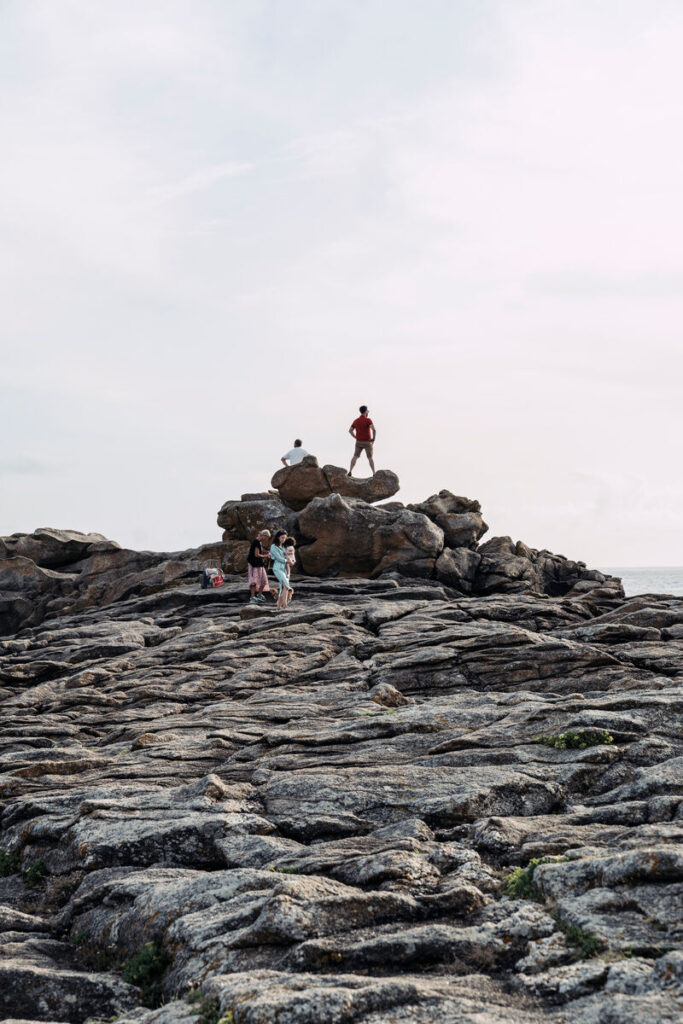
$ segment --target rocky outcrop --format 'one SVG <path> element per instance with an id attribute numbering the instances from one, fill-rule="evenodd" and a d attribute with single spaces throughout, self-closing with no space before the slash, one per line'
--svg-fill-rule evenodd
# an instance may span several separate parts
<path id="1" fill-rule="evenodd" d="M 291 611 L 242 619 L 244 579 L 205 592 L 188 575 L 172 578 L 168 557 L 113 550 L 96 555 L 61 564 L 75 580 L 66 606 L 0 642 L 0 1017 L 83 1024 L 117 1015 L 118 1024 L 272 1024 L 390 1024 L 397 1020 L 434 1024 L 541 1024 L 671 1022 L 680 1015 L 683 950 L 679 905 L 683 888 L 683 744 L 678 723 L 683 667 L 683 600 L 661 596 L 626 600 L 602 585 L 554 597 L 526 591 L 466 597 L 447 582 L 404 576 L 400 559 L 375 578 L 299 577 Z M 297 529 L 322 532 L 347 522 L 350 533 L 326 542 L 343 548 L 357 529 L 385 538 L 366 550 L 365 575 L 375 571 L 398 533 L 436 573 L 465 581 L 475 575 L 481 549 L 443 547 L 443 530 L 429 516 L 397 505 L 385 510 L 331 494 L 314 500 L 297 517 Z M 239 510 L 226 512 L 226 530 L 249 529 Z M 8 559 L 54 574 L 22 554 Z M 271 495 L 249 495 L 244 504 L 276 501 Z M 108 599 L 76 607 L 90 592 Z"/>
<path id="2" fill-rule="evenodd" d="M 306 456 L 300 463 L 277 471 L 271 480 L 271 486 L 277 490 L 281 498 L 291 509 L 299 511 L 315 498 L 328 496 L 333 493 L 371 503 L 385 500 L 397 492 L 400 485 L 396 474 L 388 470 L 380 470 L 369 478 L 350 477 L 345 469 L 329 465 L 320 468 L 317 459 L 313 456 Z"/>
<path id="3" fill-rule="evenodd" d="M 233 556 L 224 544 L 214 543 L 190 551 L 171 553 L 141 552 L 124 549 L 98 534 L 81 534 L 76 531 L 40 529 L 31 534 L 18 534 L 0 539 L 0 636 L 41 623 L 46 616 L 54 616 L 92 606 L 104 607 L 134 595 L 157 593 L 181 581 L 195 580 L 203 567 Z"/>
<path id="4" fill-rule="evenodd" d="M 453 549 L 457 548 L 476 549 L 479 540 L 489 528 L 481 516 L 481 508 L 478 501 L 453 495 L 449 490 L 441 490 L 438 495 L 433 495 L 422 503 L 409 505 L 410 510 L 426 515 L 443 531 L 445 547 Z"/>
<path id="5" fill-rule="evenodd" d="M 279 470 L 272 479 L 273 491 L 243 496 L 241 501 L 227 501 L 217 516 L 227 545 L 226 564 L 231 571 L 243 571 L 248 543 L 260 528 L 284 529 L 298 540 L 301 564 L 307 574 L 315 576 L 362 576 L 373 578 L 386 572 L 398 572 L 405 576 L 435 579 L 463 594 L 482 594 L 531 592 L 556 596 L 593 592 L 600 607 L 611 597 L 624 597 L 619 581 L 548 551 L 539 551 L 507 537 L 497 537 L 480 546 L 479 541 L 488 530 L 478 501 L 443 490 L 420 503 L 404 506 L 401 502 L 383 500 L 395 494 L 400 484 L 395 474 L 381 470 L 371 479 L 349 478 L 343 468 L 330 466 L 319 467 L 316 457 L 308 456 L 299 465 Z"/>
<path id="6" fill-rule="evenodd" d="M 325 498 L 316 498 L 299 514 L 298 523 L 305 542 L 299 549 L 302 566 L 308 575 L 376 576 L 386 571 L 401 569 L 408 575 L 429 577 L 433 575 L 436 560 L 443 547 L 443 532 L 426 517 L 403 508 L 393 511 L 375 508 L 368 504 L 332 494 Z"/>
<path id="7" fill-rule="evenodd" d="M 250 541 L 263 529 L 268 529 L 273 533 L 283 528 L 289 535 L 297 532 L 297 521 L 295 513 L 281 500 L 277 492 L 270 491 L 256 494 L 246 494 L 238 501 L 226 501 L 219 511 L 217 520 L 218 524 L 224 531 L 223 540 L 228 542 L 237 540 Z"/>
<path id="8" fill-rule="evenodd" d="M 399 479 L 387 470 L 368 480 L 349 479 L 341 467 L 320 467 L 311 455 L 299 465 L 281 470 L 273 479 L 281 489 L 243 494 L 240 500 L 225 501 L 216 520 L 223 531 L 222 541 L 184 552 L 167 553 L 130 551 L 98 534 L 43 529 L 0 539 L 0 635 L 38 624 L 48 617 L 97 605 L 101 607 L 132 596 L 154 594 L 195 579 L 203 567 L 219 564 L 229 573 L 245 573 L 249 543 L 261 529 L 285 530 L 297 540 L 300 564 L 307 575 L 318 577 L 352 576 L 374 578 L 389 573 L 434 580 L 461 594 L 533 593 L 591 599 L 593 611 L 605 611 L 624 596 L 620 582 L 581 563 L 498 536 L 479 546 L 486 529 L 478 502 L 443 490 L 421 503 L 405 506 L 401 502 L 380 500 L 396 493 Z"/>
<path id="9" fill-rule="evenodd" d="M 499 592 L 515 593 L 532 590 L 552 596 L 563 596 L 577 586 L 581 589 L 589 589 L 607 581 L 608 577 L 596 570 L 588 570 L 584 562 L 574 562 L 545 550 L 540 551 L 530 548 L 520 541 L 515 544 L 510 537 L 495 537 L 478 548 L 480 558 L 474 578 L 474 587 L 477 593 L 485 594 Z"/>

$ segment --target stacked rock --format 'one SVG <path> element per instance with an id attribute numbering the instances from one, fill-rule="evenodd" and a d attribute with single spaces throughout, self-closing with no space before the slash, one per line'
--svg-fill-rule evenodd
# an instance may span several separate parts
<path id="1" fill-rule="evenodd" d="M 478 545 L 487 530 L 478 501 L 444 490 L 415 505 L 390 500 L 400 488 L 397 474 L 382 469 L 369 479 L 350 478 L 342 467 L 320 466 L 315 456 L 307 456 L 298 465 L 282 468 L 273 477 L 269 491 L 226 502 L 219 511 L 217 520 L 228 548 L 225 566 L 236 573 L 244 571 L 249 542 L 261 528 L 284 529 L 297 539 L 300 562 L 305 574 L 316 577 L 377 577 L 392 571 L 404 576 L 438 580 L 460 593 L 476 595 L 529 592 L 561 596 L 602 589 L 604 598 L 624 596 L 619 581 L 559 555 L 534 549 L 503 536 Z"/>

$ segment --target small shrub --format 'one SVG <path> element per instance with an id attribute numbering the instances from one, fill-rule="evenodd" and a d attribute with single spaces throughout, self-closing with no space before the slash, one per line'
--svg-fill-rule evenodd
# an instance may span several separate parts
<path id="1" fill-rule="evenodd" d="M 581 730 L 577 731 L 570 730 L 555 735 L 538 737 L 536 742 L 559 750 L 572 749 L 584 749 L 591 746 L 612 744 L 614 740 L 611 734 L 605 730 Z"/>
<path id="2" fill-rule="evenodd" d="M 18 856 L 16 853 L 0 850 L 0 877 L 6 877 L 20 872 L 21 864 Z"/>
<path id="3" fill-rule="evenodd" d="M 122 974 L 125 981 L 140 988 L 143 1006 L 154 1008 L 159 1005 L 162 995 L 161 982 L 169 961 L 169 957 L 166 951 L 159 943 L 149 942 L 144 945 L 139 952 L 122 965 Z"/>
<path id="4" fill-rule="evenodd" d="M 545 857 L 531 859 L 525 868 L 517 867 L 502 881 L 502 893 L 512 899 L 521 899 L 542 900 L 542 896 L 533 881 L 534 871 L 539 865 L 547 863 L 560 863 L 566 861 L 566 857 L 543 856 Z"/>
<path id="5" fill-rule="evenodd" d="M 586 959 L 593 958 L 605 948 L 605 942 L 579 926 L 569 924 L 563 920 L 558 911 L 554 911 L 552 915 L 558 927 L 563 933 L 568 944 L 575 947 L 580 959 Z"/>
<path id="6" fill-rule="evenodd" d="M 47 877 L 48 873 L 47 869 L 43 861 L 39 858 L 29 867 L 22 871 L 22 876 L 25 884 L 30 887 L 34 887 L 38 885 Z"/>
<path id="7" fill-rule="evenodd" d="M 220 1003 L 217 996 L 201 998 L 201 1002 L 197 1024 L 234 1024 L 234 1018 L 233 1011 L 228 1011 L 221 1016 Z M 196 998 L 189 1000 L 196 1003 Z"/>

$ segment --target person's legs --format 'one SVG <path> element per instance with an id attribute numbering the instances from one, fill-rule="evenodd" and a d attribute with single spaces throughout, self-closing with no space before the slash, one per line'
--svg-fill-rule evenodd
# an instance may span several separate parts
<path id="1" fill-rule="evenodd" d="M 275 572 L 280 586 L 280 593 L 278 601 L 278 608 L 286 609 L 288 596 L 288 583 L 285 572 L 281 569 Z"/>
<path id="2" fill-rule="evenodd" d="M 374 476 L 376 471 L 372 453 L 372 450 L 368 450 L 367 453 L 368 460 L 373 476 Z"/>
<path id="3" fill-rule="evenodd" d="M 353 469 L 357 462 L 357 455 L 356 457 L 355 453 L 351 461 L 350 468 L 347 475 L 351 476 L 352 474 Z"/>

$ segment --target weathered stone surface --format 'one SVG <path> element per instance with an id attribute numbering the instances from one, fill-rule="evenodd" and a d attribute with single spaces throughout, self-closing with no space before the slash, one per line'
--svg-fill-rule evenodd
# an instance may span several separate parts
<path id="1" fill-rule="evenodd" d="M 481 515 L 481 507 L 478 501 L 454 495 L 445 489 L 418 504 L 412 504 L 407 507 L 411 510 L 425 515 L 443 530 L 445 545 L 450 548 L 476 549 L 479 539 L 487 532 L 488 528 Z"/>
<path id="2" fill-rule="evenodd" d="M 398 492 L 400 485 L 398 476 L 390 470 L 378 470 L 372 477 L 361 477 L 357 476 L 349 477 L 345 469 L 331 465 L 325 465 L 322 470 L 329 484 L 331 494 L 335 493 L 369 503 L 383 502 Z"/>
<path id="3" fill-rule="evenodd" d="M 333 494 L 326 498 L 315 498 L 299 515 L 299 527 L 302 534 L 310 542 L 300 548 L 299 553 L 304 570 L 308 574 L 317 576 L 328 575 L 375 576 L 392 569 L 410 570 L 411 575 L 431 576 L 438 556 L 443 548 L 443 533 L 427 517 L 402 509 L 396 512 L 383 510 Z"/>
<path id="4" fill-rule="evenodd" d="M 0 559 L 12 557 L 23 557 L 29 559 L 39 566 L 53 569 L 68 565 L 95 553 L 114 552 L 120 550 L 119 545 L 100 534 L 94 533 L 85 534 L 78 531 L 41 528 L 30 534 L 18 533 L 8 537 L 0 538 Z"/>
<path id="5" fill-rule="evenodd" d="M 552 596 L 562 596 L 570 593 L 576 588 L 577 595 L 584 588 L 589 591 L 600 585 L 609 587 L 617 598 L 623 598 L 624 594 L 620 582 L 597 571 L 587 569 L 584 563 L 575 562 L 545 550 L 540 551 L 530 548 L 522 542 L 513 543 L 510 537 L 493 537 L 478 549 L 481 558 L 475 580 L 476 593 L 517 593 L 531 591 Z"/>
<path id="6" fill-rule="evenodd" d="M 399 575 L 439 581 L 463 594 L 530 593 L 564 595 L 583 604 L 587 618 L 619 610 L 624 595 L 619 581 L 548 552 L 540 552 L 498 537 L 474 551 L 484 528 L 478 502 L 443 491 L 419 505 L 406 507 L 400 502 L 375 503 L 399 489 L 396 474 L 382 470 L 369 479 L 348 478 L 340 467 L 319 467 L 313 456 L 283 471 L 285 502 L 275 490 L 243 494 L 240 500 L 225 502 L 218 514 L 223 540 L 180 553 L 140 552 L 123 549 L 100 535 L 45 529 L 0 540 L 0 635 L 7 635 L 56 616 L 160 593 L 196 581 L 204 567 L 221 566 L 229 574 L 245 574 L 249 542 L 260 529 L 284 529 L 299 541 L 299 563 L 307 573 L 317 577 Z M 620 643 L 633 664 L 674 676 L 682 672 L 683 640 L 676 631 L 683 626 L 672 609 L 634 609 L 623 622 L 605 619 L 575 638 L 589 642 Z"/>
<path id="7" fill-rule="evenodd" d="M 73 950 L 65 943 L 59 942 L 40 932 L 32 933 L 24 930 L 0 932 L 0 1009 L 6 1020 L 28 1014 L 36 1020 L 68 1021 L 77 1024 L 95 1015 L 116 1015 L 139 1004 L 139 991 L 109 972 L 87 972 L 77 969 Z"/>
<path id="8" fill-rule="evenodd" d="M 388 470 L 379 470 L 370 478 L 349 477 L 346 469 L 330 465 L 320 468 L 317 459 L 313 456 L 306 456 L 300 463 L 278 470 L 272 478 L 271 486 L 278 491 L 281 498 L 291 509 L 300 510 L 316 497 L 324 497 L 333 493 L 371 503 L 386 500 L 399 490 L 400 484 L 396 474 Z"/>
<path id="9" fill-rule="evenodd" d="M 12 571 L 36 580 L 37 619 L 0 640 L 0 847 L 5 877 L 0 877 L 0 1016 L 83 1024 L 119 1013 L 131 1024 L 196 1024 L 201 1004 L 242 1024 L 396 1024 L 589 1022 L 674 1021 L 681 1012 L 683 796 L 679 638 L 683 600 L 657 595 L 626 601 L 608 581 L 553 597 L 535 588 L 518 593 L 463 594 L 483 549 L 444 547 L 440 525 L 396 502 L 384 510 L 331 494 L 296 514 L 302 560 L 307 549 L 322 560 L 314 569 L 340 576 L 299 576 L 293 609 L 280 614 L 246 605 L 244 578 L 202 592 L 195 569 L 227 551 L 223 544 L 176 556 L 92 548 L 54 569 L 23 555 L 7 556 Z M 151 942 L 169 957 L 158 978 L 165 1003 L 154 1010 L 137 1007 L 142 993 L 122 979 L 122 966 Z M 360 550 L 366 566 L 331 566 L 302 523 L 319 508 L 332 509 L 329 530 L 343 528 L 339 550 Z M 563 858 L 534 866 L 530 900 L 504 897 L 500 883 L 514 869 L 547 857 Z M 539 740 L 580 732 L 612 742 L 552 746 Z M 241 509 L 232 508 L 230 551 L 248 542 L 239 539 Z M 285 507 L 266 493 L 243 496 L 245 505 Z M 510 557 L 537 564 L 516 545 Z M 366 538 L 387 529 L 375 550 Z M 391 573 L 378 568 L 389 550 Z"/>
<path id="10" fill-rule="evenodd" d="M 278 491 L 281 499 L 291 508 L 298 511 L 303 508 L 312 500 L 317 497 L 323 497 L 331 493 L 331 487 L 315 456 L 309 455 L 296 465 L 282 468 L 273 475 L 271 482 L 271 487 Z"/>
<path id="11" fill-rule="evenodd" d="M 218 526 L 225 531 L 223 539 L 227 541 L 252 541 L 262 529 L 268 529 L 273 533 L 283 528 L 289 534 L 296 533 L 296 517 L 292 509 L 285 505 L 275 492 L 263 495 L 243 495 L 240 501 L 226 501 L 219 511 L 217 519 Z"/>
<path id="12" fill-rule="evenodd" d="M 481 557 L 477 552 L 470 550 L 466 547 L 454 548 L 445 547 L 438 558 L 435 567 L 436 578 L 448 586 L 466 594 L 471 594 L 474 589 L 477 570 Z"/>

